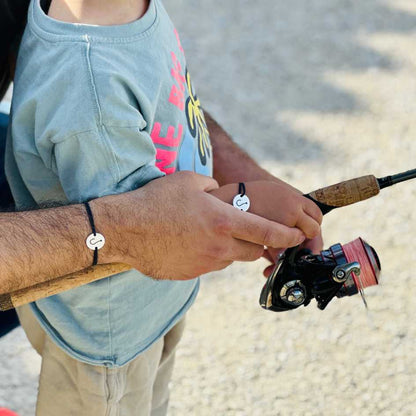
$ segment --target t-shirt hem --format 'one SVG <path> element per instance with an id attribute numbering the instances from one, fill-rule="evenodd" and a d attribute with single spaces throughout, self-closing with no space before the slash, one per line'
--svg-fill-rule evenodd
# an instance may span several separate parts
<path id="1" fill-rule="evenodd" d="M 140 343 L 134 348 L 135 352 L 123 354 L 114 358 L 96 359 L 72 348 L 59 336 L 54 329 L 47 324 L 44 316 L 33 301 L 30 305 L 32 310 L 37 320 L 41 326 L 56 345 L 69 355 L 79 361 L 96 366 L 102 366 L 110 368 L 117 368 L 125 365 L 152 346 L 155 342 L 166 334 L 185 314 L 193 304 L 199 291 L 200 283 L 200 278 L 197 278 L 195 286 L 190 296 L 182 307 L 163 328 L 156 332 Z"/>

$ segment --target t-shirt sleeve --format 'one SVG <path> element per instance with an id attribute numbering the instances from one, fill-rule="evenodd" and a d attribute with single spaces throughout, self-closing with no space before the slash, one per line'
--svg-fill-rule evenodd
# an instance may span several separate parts
<path id="1" fill-rule="evenodd" d="M 132 55 L 130 50 L 114 48 L 112 44 L 81 42 L 59 42 L 52 48 L 49 43 L 30 33 L 24 44 L 25 50 L 19 63 L 18 80 L 16 87 L 17 100 L 14 104 L 14 149 L 19 169 L 28 188 L 37 202 L 66 199 L 72 203 L 79 202 L 109 194 L 121 193 L 138 187 L 164 174 L 155 166 L 156 148 L 150 136 L 156 104 L 139 87 L 134 71 L 129 67 Z M 50 62 L 54 62 L 54 71 L 50 71 Z M 125 58 L 120 62 L 116 59 L 121 56 Z"/>
<path id="2" fill-rule="evenodd" d="M 76 203 L 106 195 L 120 193 L 138 188 L 153 179 L 164 175 L 155 165 L 155 148 L 149 134 L 138 127 L 126 127 L 101 125 L 95 129 L 74 134 L 61 141 L 56 142 L 53 147 L 54 159 L 53 168 L 58 176 L 63 190 L 71 203 Z"/>

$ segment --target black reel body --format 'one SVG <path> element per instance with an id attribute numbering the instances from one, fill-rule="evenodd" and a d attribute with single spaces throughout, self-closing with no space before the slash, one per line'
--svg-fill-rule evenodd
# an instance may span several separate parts
<path id="1" fill-rule="evenodd" d="M 323 310 L 334 297 L 339 297 L 355 295 L 365 287 L 377 283 L 377 278 L 380 272 L 380 264 L 375 250 L 361 239 L 357 239 L 349 245 L 359 241 L 359 253 L 364 255 L 368 262 L 363 270 L 367 275 L 364 285 L 360 277 L 362 267 L 358 261 L 348 261 L 344 251 L 344 247 L 340 244 L 336 244 L 316 255 L 312 254 L 310 250 L 298 248 L 299 246 L 288 249 L 281 255 L 278 263 L 270 275 L 262 290 L 259 301 L 261 306 L 266 309 L 278 312 L 294 309 L 302 305 L 307 306 L 314 297 L 319 309 Z M 362 260 L 363 256 L 356 256 Z"/>

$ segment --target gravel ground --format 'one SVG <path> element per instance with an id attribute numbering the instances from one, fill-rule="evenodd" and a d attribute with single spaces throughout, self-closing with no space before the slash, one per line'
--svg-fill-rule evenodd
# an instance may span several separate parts
<path id="1" fill-rule="evenodd" d="M 371 173 L 379 177 L 414 168 L 416 149 L 416 55 L 415 51 L 416 5 L 413 0 L 292 0 L 262 0 L 255 9 L 248 0 L 198 2 L 187 0 L 167 1 L 167 5 L 182 37 L 182 43 L 188 57 L 188 65 L 202 102 L 239 143 L 265 167 L 305 192 L 346 179 Z M 414 415 L 416 403 L 416 349 L 413 342 L 416 335 L 416 286 L 411 280 L 416 257 L 413 247 L 416 219 L 416 181 L 384 190 L 377 198 L 327 214 L 323 227 L 326 247 L 338 242 L 346 243 L 361 235 L 377 249 L 383 266 L 382 285 L 367 290 L 368 314 L 358 296 L 334 300 L 323 313 L 313 305 L 283 315 L 265 311 L 258 306 L 258 298 L 263 282 L 261 271 L 265 263 L 235 264 L 225 271 L 204 277 L 200 295 L 188 318 L 188 328 L 178 353 L 177 365 L 172 384 L 170 416 L 259 415 L 265 416 L 288 415 Z M 18 329 L 1 340 L 0 403 L 28 416 L 32 416 L 40 361 Z"/>

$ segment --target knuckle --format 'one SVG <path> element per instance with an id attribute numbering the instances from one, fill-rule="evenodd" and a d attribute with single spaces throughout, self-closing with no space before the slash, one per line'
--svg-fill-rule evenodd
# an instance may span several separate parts
<path id="1" fill-rule="evenodd" d="M 227 235 L 231 234 L 232 228 L 232 222 L 230 218 L 224 215 L 220 215 L 222 216 L 217 216 L 213 221 L 213 232 L 218 235 Z"/>
<path id="2" fill-rule="evenodd" d="M 312 210 L 313 218 L 319 223 L 317 224 L 321 224 L 323 220 L 323 216 L 322 212 L 318 206 L 314 204 L 315 205 L 313 211 Z"/>
<path id="3" fill-rule="evenodd" d="M 287 226 L 291 227 L 295 226 L 298 222 L 299 220 L 300 214 L 299 210 L 295 210 L 288 213 L 287 216 L 285 223 Z"/>
<path id="4" fill-rule="evenodd" d="M 322 223 L 323 219 L 323 215 L 321 210 L 316 203 L 308 199 L 306 199 L 307 209 L 309 213 L 310 211 L 311 216 L 320 224 Z"/>

